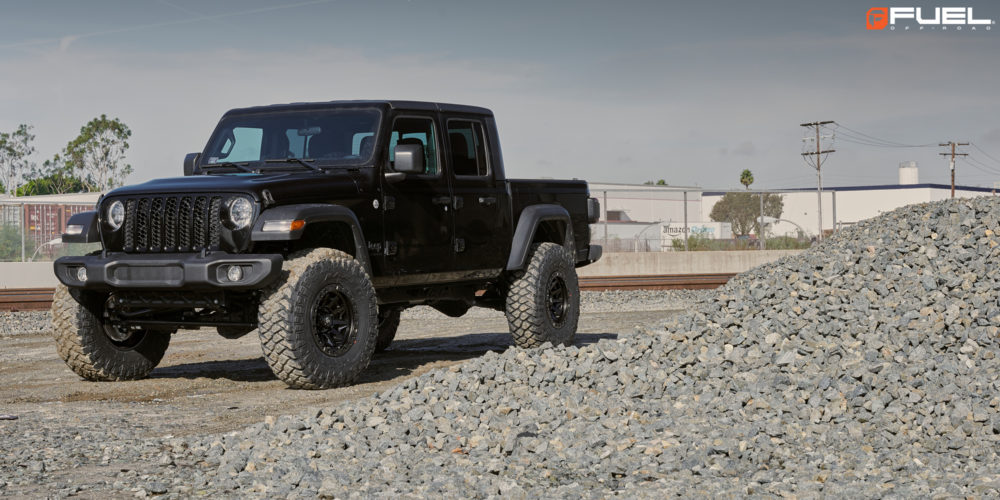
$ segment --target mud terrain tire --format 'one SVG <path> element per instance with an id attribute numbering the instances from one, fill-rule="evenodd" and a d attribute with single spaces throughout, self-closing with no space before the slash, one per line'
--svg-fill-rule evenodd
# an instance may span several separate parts
<path id="1" fill-rule="evenodd" d="M 269 290 L 261 304 L 258 316 L 258 329 L 265 359 L 277 377 L 293 389 L 321 389 L 342 386 L 353 382 L 368 365 L 375 350 L 378 328 L 376 295 L 369 276 L 358 261 L 342 251 L 321 248 L 295 253 L 284 263 L 281 278 Z"/>
<path id="2" fill-rule="evenodd" d="M 81 301 L 74 297 L 66 286 L 60 284 L 56 288 L 53 298 L 52 313 L 52 332 L 55 339 L 58 354 L 73 371 L 85 379 L 95 381 L 119 381 L 145 378 L 161 361 L 168 346 L 172 332 L 166 331 L 137 330 L 122 334 L 106 318 L 104 312 L 104 296 L 86 292 L 75 292 Z"/>
<path id="3" fill-rule="evenodd" d="M 530 259 L 525 270 L 513 273 L 510 277 L 506 296 L 505 311 L 510 331 L 517 346 L 524 348 L 538 347 L 546 342 L 567 345 L 571 344 L 576 332 L 580 312 L 578 280 L 572 257 L 565 248 L 554 243 L 533 244 Z"/>

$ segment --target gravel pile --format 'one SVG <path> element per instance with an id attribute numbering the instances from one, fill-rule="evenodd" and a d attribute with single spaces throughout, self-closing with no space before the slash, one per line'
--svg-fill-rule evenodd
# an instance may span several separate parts
<path id="1" fill-rule="evenodd" d="M 999 281 L 996 272 L 1000 201 L 994 197 L 910 206 L 854 226 L 810 251 L 749 271 L 669 323 L 583 347 L 495 352 L 447 370 L 429 373 L 374 397 L 296 417 L 280 417 L 232 434 L 163 442 L 167 459 L 201 466 L 164 469 L 161 481 L 169 494 L 207 493 L 234 496 L 365 497 L 375 495 L 474 497 L 641 497 L 731 495 L 910 497 L 1000 496 L 1000 408 Z"/>

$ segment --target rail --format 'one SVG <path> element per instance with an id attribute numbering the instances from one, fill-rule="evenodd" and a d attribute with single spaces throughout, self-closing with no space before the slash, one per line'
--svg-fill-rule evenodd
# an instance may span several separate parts
<path id="1" fill-rule="evenodd" d="M 684 289 L 707 289 L 716 288 L 726 283 L 735 274 L 722 273 L 718 274 L 649 275 L 637 276 L 581 277 L 579 281 L 581 290 L 588 291 L 621 290 L 661 290 Z M 0 289 L 0 311 L 16 311 L 45 310 L 50 308 L 54 289 L 50 288 L 13 288 L 9 289 Z"/>

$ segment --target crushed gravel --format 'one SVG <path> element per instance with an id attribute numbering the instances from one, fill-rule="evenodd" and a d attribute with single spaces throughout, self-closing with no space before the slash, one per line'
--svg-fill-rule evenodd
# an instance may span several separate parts
<path id="1" fill-rule="evenodd" d="M 806 251 L 742 274 L 715 293 L 705 293 L 686 305 L 687 313 L 591 345 L 527 350 L 512 348 L 414 378 L 375 396 L 298 415 L 274 417 L 235 433 L 146 441 L 132 448 L 157 470 L 119 480 L 149 495 L 308 498 L 364 498 L 369 496 L 495 498 L 559 497 L 570 498 L 701 496 L 990 497 L 1000 496 L 1000 280 L 995 268 L 1000 254 L 1000 199 L 992 197 L 912 205 L 861 223 Z M 24 467 L 41 475 L 31 461 Z"/>

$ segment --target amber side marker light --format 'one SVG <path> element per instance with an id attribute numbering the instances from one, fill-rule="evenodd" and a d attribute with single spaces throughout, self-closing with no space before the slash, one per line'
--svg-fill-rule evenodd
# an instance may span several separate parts
<path id="1" fill-rule="evenodd" d="M 300 230 L 305 226 L 305 220 L 273 220 L 271 221 L 267 221 L 263 224 L 262 231 L 265 232 L 290 232 Z"/>

